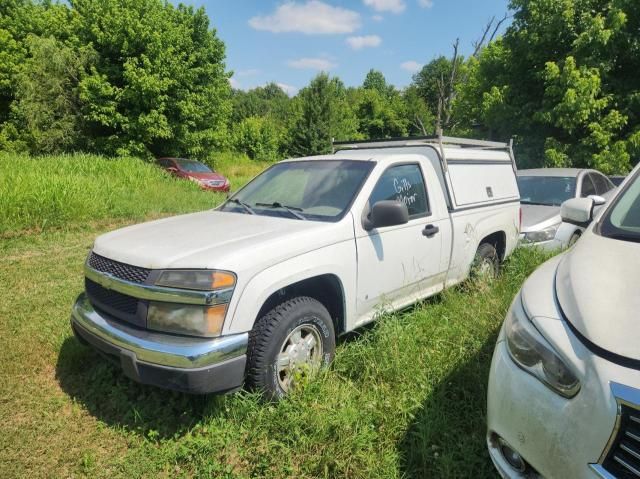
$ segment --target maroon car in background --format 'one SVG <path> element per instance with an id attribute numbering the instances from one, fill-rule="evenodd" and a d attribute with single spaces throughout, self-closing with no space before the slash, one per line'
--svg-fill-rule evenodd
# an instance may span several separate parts
<path id="1" fill-rule="evenodd" d="M 199 184 L 200 187 L 207 190 L 226 192 L 230 190 L 230 183 L 227 178 L 211 169 L 206 165 L 200 162 L 193 160 L 177 158 L 158 158 L 157 164 L 167 171 L 179 177 L 191 180 Z"/>

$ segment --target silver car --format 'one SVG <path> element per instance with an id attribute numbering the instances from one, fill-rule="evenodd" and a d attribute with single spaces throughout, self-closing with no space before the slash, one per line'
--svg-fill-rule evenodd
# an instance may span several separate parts
<path id="1" fill-rule="evenodd" d="M 522 217 L 521 240 L 525 245 L 533 245 L 547 249 L 555 249 L 570 246 L 580 237 L 584 228 L 562 222 L 560 214 L 560 205 L 565 201 L 572 198 L 588 197 L 593 199 L 596 206 L 603 205 L 615 187 L 611 181 L 603 174 L 595 170 L 571 168 L 540 168 L 540 169 L 518 170 L 518 184 L 520 192 L 522 209 Z"/>

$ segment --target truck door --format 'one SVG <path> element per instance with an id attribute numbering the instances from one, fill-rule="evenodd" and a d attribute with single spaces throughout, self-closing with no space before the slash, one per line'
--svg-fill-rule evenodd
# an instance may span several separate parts
<path id="1" fill-rule="evenodd" d="M 451 234 L 448 213 L 444 204 L 441 188 L 431 164 L 427 162 L 412 162 L 391 165 L 380 176 L 369 197 L 368 209 L 379 200 L 400 200 L 407 205 L 409 212 L 409 223 L 367 231 L 357 227 L 356 239 L 358 255 L 358 283 L 357 310 L 359 318 L 374 313 L 377 309 L 397 309 L 428 295 L 443 282 L 446 261 L 441 261 L 443 253 L 443 244 L 449 244 Z M 425 181 L 425 170 L 428 174 L 429 182 Z"/>

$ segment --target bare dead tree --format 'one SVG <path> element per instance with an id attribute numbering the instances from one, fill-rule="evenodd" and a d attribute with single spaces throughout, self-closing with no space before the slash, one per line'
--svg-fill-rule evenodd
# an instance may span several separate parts
<path id="1" fill-rule="evenodd" d="M 451 74 L 445 79 L 443 74 L 437 82 L 438 92 L 438 105 L 435 126 L 437 133 L 456 125 L 452 120 L 454 102 L 457 95 L 459 86 L 467 84 L 469 80 L 470 70 L 466 69 L 460 78 L 459 68 L 461 61 L 459 54 L 459 37 L 453 44 L 453 53 L 451 61 Z M 473 43 L 473 52 L 469 58 L 478 58 L 483 48 L 493 41 L 501 26 L 510 16 L 506 13 L 500 20 L 496 20 L 495 16 L 488 21 L 479 39 Z"/>

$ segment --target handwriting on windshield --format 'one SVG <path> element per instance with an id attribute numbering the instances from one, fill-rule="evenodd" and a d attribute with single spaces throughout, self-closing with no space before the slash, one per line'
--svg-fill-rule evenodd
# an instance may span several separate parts
<path id="1" fill-rule="evenodd" d="M 417 193 L 413 192 L 413 186 L 410 181 L 406 178 L 394 178 L 393 183 L 394 189 L 396 193 L 396 200 L 403 202 L 407 206 L 413 205 L 417 200 Z"/>

